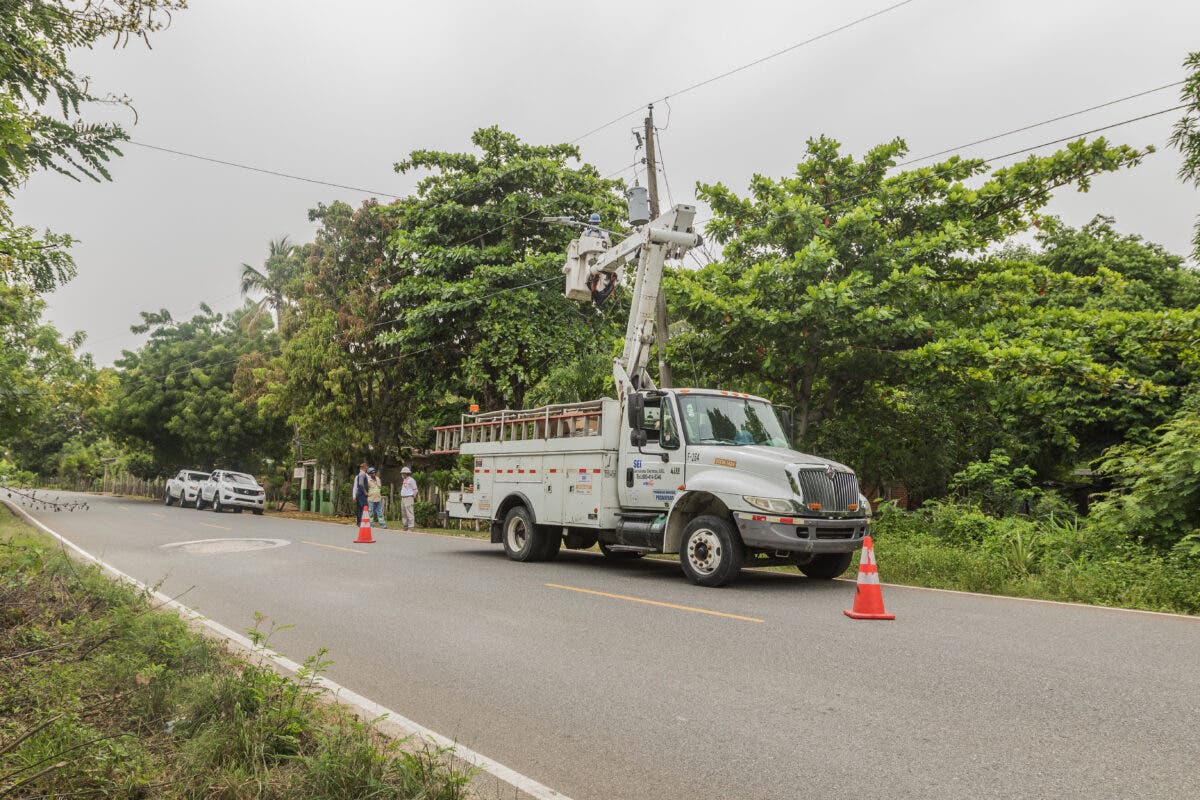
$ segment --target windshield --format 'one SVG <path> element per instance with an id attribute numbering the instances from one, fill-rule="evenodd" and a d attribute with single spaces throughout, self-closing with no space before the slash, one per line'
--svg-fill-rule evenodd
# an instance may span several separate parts
<path id="1" fill-rule="evenodd" d="M 185 479 L 191 481 L 204 481 L 208 479 L 209 475 L 208 473 L 190 472 L 186 474 Z"/>
<path id="2" fill-rule="evenodd" d="M 726 445 L 756 445 L 787 448 L 789 443 L 773 407 L 765 402 L 742 398 L 701 395 L 678 395 L 684 429 L 689 442 L 695 444 Z"/>
<path id="3" fill-rule="evenodd" d="M 253 485 L 257 485 L 256 480 L 252 476 L 240 473 L 229 472 L 225 473 L 226 478 L 232 482 Z"/>

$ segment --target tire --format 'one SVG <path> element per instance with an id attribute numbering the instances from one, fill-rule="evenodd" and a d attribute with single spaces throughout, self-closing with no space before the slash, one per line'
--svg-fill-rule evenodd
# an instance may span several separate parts
<path id="1" fill-rule="evenodd" d="M 204 510 L 204 502 L 203 498 L 202 493 L 198 491 L 197 494 L 194 507 L 197 510 Z"/>
<path id="2" fill-rule="evenodd" d="M 823 554 L 814 556 L 810 562 L 801 565 L 797 565 L 799 570 L 808 578 L 818 580 L 831 580 L 840 576 L 849 568 L 854 553 L 836 553 L 834 554 Z"/>
<path id="3" fill-rule="evenodd" d="M 680 545 L 680 561 L 682 570 L 689 580 L 697 585 L 713 587 L 721 586 L 736 578 L 743 564 L 745 556 L 743 543 L 733 526 L 726 519 L 713 515 L 702 515 L 692 520 L 685 528 Z"/>
<path id="4" fill-rule="evenodd" d="M 172 505 L 172 498 L 168 489 L 164 493 L 164 505 L 168 506 Z"/>
<path id="5" fill-rule="evenodd" d="M 214 497 L 211 506 L 211 510 L 215 513 L 222 513 L 224 509 L 220 500 L 220 492 L 218 491 L 214 493 Z"/>
<path id="6" fill-rule="evenodd" d="M 604 542 L 599 542 L 599 549 L 606 558 L 617 560 L 629 560 L 641 558 L 646 554 L 635 551 L 615 551 L 610 549 L 609 545 Z"/>
<path id="7" fill-rule="evenodd" d="M 257 516 L 262 516 L 265 510 L 261 509 L 253 509 L 253 514 Z"/>
<path id="8" fill-rule="evenodd" d="M 502 540 L 506 555 L 514 561 L 529 562 L 539 560 L 541 553 L 545 546 L 544 538 L 532 520 L 531 516 L 525 507 L 518 505 L 509 510 L 502 525 Z"/>

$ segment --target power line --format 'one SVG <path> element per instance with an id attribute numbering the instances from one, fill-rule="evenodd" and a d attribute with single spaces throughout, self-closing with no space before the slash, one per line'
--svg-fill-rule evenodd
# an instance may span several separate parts
<path id="1" fill-rule="evenodd" d="M 982 164 L 989 164 L 1046 147 L 1082 138 L 1087 136 L 1189 107 L 1187 103 L 1130 118 L 1057 139 L 1050 140 L 987 158 L 969 159 L 964 161 L 978 161 Z M 903 186 L 924 181 L 931 177 L 942 176 L 959 170 L 964 162 L 960 162 L 947 167 L 929 172 L 916 172 L 906 179 L 893 185 Z M 810 208 L 822 208 L 827 210 L 876 194 L 876 189 L 848 196 L 824 203 L 815 204 Z M 765 221 L 781 219 L 802 213 L 806 213 L 809 209 L 799 209 L 795 211 L 781 213 L 767 217 Z M 701 225 L 712 221 L 713 216 L 696 224 Z"/>
<path id="2" fill-rule="evenodd" d="M 179 156 L 259 173 L 313 184 L 342 189 L 399 200 L 402 196 L 370 189 L 332 182 L 314 178 L 278 171 L 247 164 L 235 162 L 175 149 L 132 140 L 128 140 L 128 144 Z"/>
<path id="3" fill-rule="evenodd" d="M 985 143 L 1077 116 L 1154 93 L 1183 84 L 1186 81 L 1180 80 L 1103 103 L 997 134 L 943 150 L 918 157 L 911 158 L 896 165 L 898 167 L 930 159 L 973 146 Z"/>
<path id="4" fill-rule="evenodd" d="M 724 72 L 699 81 L 641 105 L 589 130 L 580 136 L 569 142 L 575 144 L 639 112 L 651 103 L 664 102 L 728 77 L 803 47 L 834 35 L 909 4 L 915 0 L 902 0 L 902 1 L 829 30 Z"/>
<path id="5" fill-rule="evenodd" d="M 747 63 L 665 95 L 654 102 L 665 102 L 670 110 L 669 98 L 679 96 L 760 64 L 853 27 L 915 1 L 903 0 L 892 5 Z M 387 197 L 398 200 L 403 198 L 393 194 L 268 169 L 161 146 L 129 140 L 131 144 L 163 152 L 232 167 L 309 183 Z M 567 143 L 573 145 L 594 134 L 640 111 L 645 105 L 640 106 L 584 133 Z M 442 202 L 452 202 L 474 189 L 465 189 Z M 517 168 L 513 167 L 494 176 L 493 182 L 506 176 Z"/>

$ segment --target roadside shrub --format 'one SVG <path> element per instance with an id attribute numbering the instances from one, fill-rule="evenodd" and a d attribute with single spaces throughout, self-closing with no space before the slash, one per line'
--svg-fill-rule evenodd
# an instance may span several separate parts
<path id="1" fill-rule="evenodd" d="M 435 503 L 418 500 L 414 504 L 414 515 L 417 526 L 422 527 L 434 527 L 439 523 L 438 516 L 439 508 Z"/>
<path id="2" fill-rule="evenodd" d="M 228 800 L 305 800 L 368 796 L 398 800 L 459 800 L 465 796 L 467 776 L 448 767 L 437 751 L 405 752 L 339 708 L 319 703 L 315 679 L 328 664 L 322 651 L 308 660 L 295 680 L 261 665 L 246 663 L 194 633 L 175 615 L 155 610 L 148 594 L 107 579 L 97 568 L 78 564 L 37 538 L 0 507 L 0 662 L 6 679 L 0 683 L 0 797 L 89 797 Z M 263 644 L 281 625 L 264 633 L 251 629 L 251 638 Z"/>
<path id="3" fill-rule="evenodd" d="M 889 503 L 881 507 L 872 527 L 884 581 L 942 588 L 1187 613 L 1200 613 L 1200 536 L 1188 538 L 1166 555 L 1127 539 L 1120 531 L 1070 513 L 1041 519 L 1020 515 L 996 517 L 983 513 L 977 506 L 960 501 L 932 503 L 908 513 Z"/>

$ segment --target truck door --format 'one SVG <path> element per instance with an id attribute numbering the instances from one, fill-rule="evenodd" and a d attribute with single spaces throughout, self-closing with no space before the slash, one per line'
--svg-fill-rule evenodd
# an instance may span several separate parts
<path id="1" fill-rule="evenodd" d="M 620 460 L 618 472 L 618 495 L 622 508 L 637 509 L 668 509 L 674 500 L 679 484 L 683 482 L 677 417 L 672 396 L 666 395 L 659 397 L 646 397 L 641 424 L 647 435 L 647 444 L 640 450 L 629 442 L 628 421 L 622 426 L 624 434 L 620 447 Z"/>

